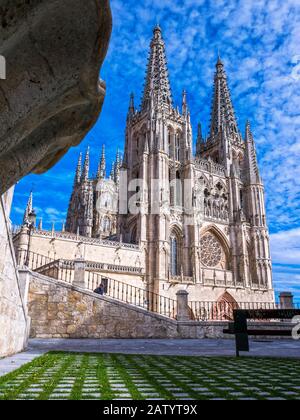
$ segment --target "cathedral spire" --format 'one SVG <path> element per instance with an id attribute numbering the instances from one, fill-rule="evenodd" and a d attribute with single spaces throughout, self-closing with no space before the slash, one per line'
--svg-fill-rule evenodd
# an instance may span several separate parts
<path id="1" fill-rule="evenodd" d="M 182 113 L 185 117 L 187 115 L 188 111 L 187 98 L 187 94 L 186 90 L 184 90 L 182 96 Z"/>
<path id="2" fill-rule="evenodd" d="M 154 29 L 153 36 L 150 48 L 150 52 L 147 71 L 146 75 L 145 86 L 142 102 L 142 110 L 146 110 L 153 100 L 154 104 L 163 105 L 172 105 L 172 96 L 168 73 L 165 49 L 165 44 L 163 40 L 161 28 L 157 25 Z"/>
<path id="3" fill-rule="evenodd" d="M 260 177 L 257 159 L 256 149 L 251 128 L 249 120 L 246 124 L 245 141 L 246 145 L 245 158 L 245 163 L 246 179 L 249 184 L 257 184 L 262 182 Z"/>
<path id="4" fill-rule="evenodd" d="M 118 150 L 116 155 L 116 159 L 114 167 L 114 180 L 116 184 L 119 184 L 120 177 L 121 161 L 119 150 Z"/>
<path id="5" fill-rule="evenodd" d="M 23 224 L 24 224 L 28 223 L 29 217 L 29 215 L 33 213 L 33 193 L 31 190 L 30 194 L 25 211 L 23 219 Z"/>
<path id="6" fill-rule="evenodd" d="M 128 112 L 128 118 L 131 118 L 135 113 L 135 100 L 134 95 L 135 94 L 131 93 L 130 98 L 130 100 Z"/>
<path id="7" fill-rule="evenodd" d="M 227 81 L 227 77 L 225 71 L 223 63 L 219 55 L 216 66 L 216 70 L 214 82 L 214 93 L 212 106 L 211 127 L 210 136 L 213 137 L 221 132 L 223 127 L 226 127 L 233 138 L 239 137 L 239 132 L 236 118 Z"/>
<path id="8" fill-rule="evenodd" d="M 110 175 L 110 179 L 113 180 L 114 180 L 115 176 L 115 162 L 112 162 L 112 165 Z"/>
<path id="9" fill-rule="evenodd" d="M 35 212 L 33 208 L 33 192 L 31 191 L 26 208 L 23 219 L 23 225 L 34 226 L 35 228 L 36 224 L 36 216 Z"/>
<path id="10" fill-rule="evenodd" d="M 200 157 L 201 151 L 201 147 L 204 141 L 202 133 L 202 127 L 201 123 L 198 123 L 198 129 L 196 149 L 196 153 L 197 157 Z"/>
<path id="11" fill-rule="evenodd" d="M 85 158 L 84 167 L 82 174 L 82 181 L 87 181 L 89 178 L 90 160 L 90 148 L 88 147 Z"/>
<path id="12" fill-rule="evenodd" d="M 102 148 L 102 153 L 100 161 L 98 166 L 97 179 L 102 179 L 106 177 L 106 158 L 105 149 L 105 145 L 103 145 Z"/>
<path id="13" fill-rule="evenodd" d="M 82 153 L 80 153 L 77 165 L 76 173 L 75 174 L 74 185 L 79 184 L 81 179 L 82 167 Z"/>

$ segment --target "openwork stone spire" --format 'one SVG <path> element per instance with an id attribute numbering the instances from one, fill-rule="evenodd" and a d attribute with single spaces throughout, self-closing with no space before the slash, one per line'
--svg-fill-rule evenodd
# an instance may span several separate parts
<path id="1" fill-rule="evenodd" d="M 216 72 L 214 82 L 214 94 L 212 107 L 211 126 L 211 130 L 210 134 L 212 138 L 219 133 L 225 127 L 227 131 L 233 138 L 239 136 L 239 132 L 234 110 L 231 99 L 230 93 L 227 82 L 227 78 L 224 67 L 223 63 L 219 56 L 216 68 Z"/>
<path id="2" fill-rule="evenodd" d="M 160 27 L 156 26 L 154 30 L 154 33 L 150 48 L 150 54 L 149 58 L 145 84 L 145 88 L 142 101 L 142 110 L 147 109 L 153 98 L 155 104 L 163 105 L 164 104 L 168 106 L 172 104 L 172 96 L 168 74 L 165 48 L 165 44 L 162 37 L 162 33 Z"/>
<path id="3" fill-rule="evenodd" d="M 246 125 L 245 142 L 246 144 L 245 159 L 246 179 L 249 184 L 254 184 L 261 183 L 261 180 L 259 172 L 257 157 L 255 145 L 251 128 L 250 123 L 248 120 Z"/>
<path id="4" fill-rule="evenodd" d="M 82 153 L 80 153 L 77 166 L 76 173 L 75 172 L 74 187 L 77 184 L 79 184 L 81 179 L 82 165 Z"/>
<path id="5" fill-rule="evenodd" d="M 114 180 L 116 184 L 119 184 L 120 178 L 121 161 L 121 157 L 119 151 L 119 149 L 117 152 L 115 164 L 114 171 Z"/>
<path id="6" fill-rule="evenodd" d="M 23 222 L 24 224 L 28 222 L 29 219 L 29 215 L 33 213 L 33 192 L 31 191 L 27 204 L 23 219 Z"/>
<path id="7" fill-rule="evenodd" d="M 201 123 L 198 123 L 197 137 L 196 152 L 196 156 L 199 157 L 200 157 L 201 153 L 201 147 L 204 142 L 204 141 L 202 133 L 202 127 Z"/>
<path id="8" fill-rule="evenodd" d="M 102 155 L 99 163 L 97 175 L 97 179 L 101 179 L 105 178 L 106 174 L 106 158 L 105 149 L 105 145 L 103 145 L 102 148 Z"/>
<path id="9" fill-rule="evenodd" d="M 130 117 L 134 116 L 135 112 L 135 100 L 133 92 L 132 94 L 131 92 L 130 99 L 128 113 L 128 118 L 132 118 Z"/>
<path id="10" fill-rule="evenodd" d="M 89 178 L 90 160 L 90 148 L 88 147 L 86 154 L 85 160 L 84 167 L 82 175 L 82 181 L 87 181 Z"/>
<path id="11" fill-rule="evenodd" d="M 115 162 L 112 162 L 112 165 L 110 175 L 110 179 L 114 181 L 115 177 Z"/>

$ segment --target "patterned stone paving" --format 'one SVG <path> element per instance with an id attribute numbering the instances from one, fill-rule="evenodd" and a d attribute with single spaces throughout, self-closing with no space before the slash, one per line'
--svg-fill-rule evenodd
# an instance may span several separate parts
<path id="1" fill-rule="evenodd" d="M 245 358 L 241 359 L 168 356 L 129 355 L 111 354 L 98 354 L 50 353 L 36 359 L 30 363 L 4 377 L 0 378 L 0 399 L 21 400 L 62 400 L 66 399 L 77 400 L 87 399 L 92 400 L 216 400 L 300 400 L 300 360 L 260 358 Z"/>

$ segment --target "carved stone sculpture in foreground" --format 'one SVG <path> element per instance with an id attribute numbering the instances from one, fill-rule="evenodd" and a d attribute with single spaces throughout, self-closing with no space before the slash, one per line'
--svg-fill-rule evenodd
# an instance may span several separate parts
<path id="1" fill-rule="evenodd" d="M 7 78 L 0 81 L 0 195 L 30 172 L 41 173 L 49 169 L 67 152 L 70 147 L 78 144 L 96 121 L 101 110 L 105 94 L 105 83 L 99 80 L 100 68 L 106 54 L 111 31 L 111 16 L 109 0 L 34 0 L 30 2 L 18 0 L 12 5 L 10 0 L 0 0 L 0 54 L 5 57 Z"/>

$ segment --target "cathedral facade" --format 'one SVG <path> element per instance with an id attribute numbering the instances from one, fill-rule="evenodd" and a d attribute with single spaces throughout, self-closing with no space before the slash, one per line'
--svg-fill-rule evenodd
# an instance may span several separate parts
<path id="1" fill-rule="evenodd" d="M 258 166 L 255 144 L 249 121 L 246 125 L 244 136 L 240 133 L 231 99 L 224 65 L 219 57 L 216 66 L 210 132 L 208 138 L 203 137 L 200 123 L 198 127 L 196 153 L 194 153 L 191 121 L 186 92 L 183 92 L 181 109 L 174 107 L 168 73 L 165 48 L 161 30 L 158 26 L 154 30 L 147 69 L 145 86 L 141 106 L 137 110 L 132 94 L 128 111 L 124 154 L 122 160 L 118 153 L 109 180 L 106 176 L 105 154 L 103 150 L 96 178 L 89 179 L 89 150 L 82 167 L 81 156 L 76 171 L 73 191 L 69 206 L 66 226 L 63 232 L 47 234 L 41 227 L 33 232 L 30 244 L 32 250 L 42 250 L 49 255 L 56 246 L 55 255 L 61 258 L 75 258 L 79 243 L 84 243 L 85 258 L 99 262 L 109 261 L 124 267 L 140 267 L 139 276 L 119 275 L 118 279 L 174 299 L 178 290 L 185 288 L 189 293 L 192 300 L 219 301 L 225 299 L 240 302 L 274 302 L 274 296 L 268 227 L 266 220 L 264 189 Z M 15 246 L 19 250 L 21 234 L 15 238 Z M 111 271 L 110 275 L 113 279 L 116 274 Z"/>

